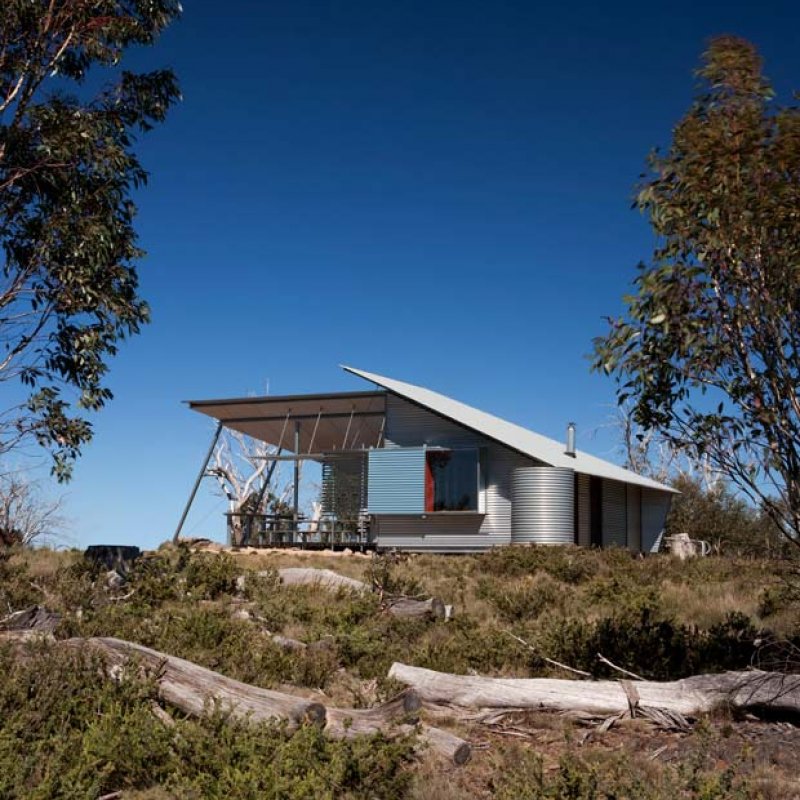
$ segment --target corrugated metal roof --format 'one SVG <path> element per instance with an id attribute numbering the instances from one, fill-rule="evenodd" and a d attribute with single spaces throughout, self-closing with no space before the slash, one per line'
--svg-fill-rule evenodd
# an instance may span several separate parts
<path id="1" fill-rule="evenodd" d="M 574 458 L 566 454 L 564 443 L 539 434 L 428 389 L 351 367 L 342 365 L 345 370 L 425 408 L 528 456 L 553 466 L 570 468 L 580 473 L 616 480 L 657 490 L 675 493 L 676 490 L 607 461 L 578 450 Z"/>

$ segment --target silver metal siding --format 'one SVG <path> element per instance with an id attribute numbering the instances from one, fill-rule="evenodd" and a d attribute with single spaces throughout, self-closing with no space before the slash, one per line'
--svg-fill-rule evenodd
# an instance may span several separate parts
<path id="1" fill-rule="evenodd" d="M 510 544 L 510 536 L 484 534 L 481 528 L 482 516 L 466 514 L 430 514 L 425 517 L 415 516 L 383 516 L 376 518 L 373 528 L 373 532 L 379 549 L 393 549 L 410 550 L 418 552 L 476 552 L 483 551 L 495 546 Z"/>
<path id="2" fill-rule="evenodd" d="M 643 552 L 657 552 L 663 535 L 666 518 L 671 502 L 672 495 L 667 493 L 643 488 L 641 495 L 641 525 L 642 531 L 641 548 Z"/>
<path id="3" fill-rule="evenodd" d="M 641 552 L 641 488 L 628 483 L 627 488 L 627 545 L 630 550 L 634 552 Z"/>
<path id="4" fill-rule="evenodd" d="M 514 469 L 512 480 L 512 543 L 529 543 L 553 545 L 571 544 L 574 540 L 574 471 L 570 469 L 541 466 L 525 466 Z"/>
<path id="5" fill-rule="evenodd" d="M 411 447 L 423 445 L 449 447 L 475 447 L 484 451 L 486 457 L 482 460 L 484 489 L 482 498 L 484 513 L 479 535 L 495 537 L 508 542 L 511 536 L 511 481 L 514 468 L 538 463 L 531 459 L 492 441 L 480 434 L 460 426 L 438 415 L 389 393 L 386 402 L 386 422 L 384 440 L 386 449 L 401 447 Z M 497 543 L 493 540 L 487 540 L 483 547 L 490 547 Z M 417 526 L 420 531 L 426 526 Z M 429 522 L 435 518 L 428 516 Z"/>
<path id="6" fill-rule="evenodd" d="M 602 539 L 604 547 L 612 546 L 627 547 L 627 537 L 626 484 L 618 481 L 603 479 L 602 492 Z"/>
<path id="7" fill-rule="evenodd" d="M 591 511 L 590 496 L 590 476 L 583 474 L 578 474 L 577 479 L 577 495 L 576 500 L 578 507 L 578 543 L 580 546 L 589 547 L 591 543 L 590 524 L 590 515 Z"/>
<path id="8" fill-rule="evenodd" d="M 425 509 L 425 449 L 420 447 L 410 448 L 374 449 L 369 451 L 368 482 L 368 509 L 371 514 L 406 514 L 423 513 Z"/>

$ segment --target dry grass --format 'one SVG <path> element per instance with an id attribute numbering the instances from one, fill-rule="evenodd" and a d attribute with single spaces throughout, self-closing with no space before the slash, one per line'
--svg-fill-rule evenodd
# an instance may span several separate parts
<path id="1" fill-rule="evenodd" d="M 455 605 L 457 618 L 453 622 L 399 621 L 379 612 L 376 599 L 311 587 L 281 587 L 267 582 L 242 600 L 225 589 L 225 570 L 257 571 L 292 566 L 320 567 L 368 581 L 383 568 L 369 557 L 277 551 L 203 555 L 185 599 L 173 589 L 187 580 L 187 572 L 148 579 L 126 603 L 108 603 L 101 585 L 78 616 L 71 604 L 82 584 L 68 568 L 81 562 L 78 552 L 18 551 L 9 560 L 13 567 L 27 566 L 27 574 L 13 578 L 28 592 L 32 581 L 45 593 L 67 592 L 56 601 L 66 615 L 69 635 L 99 633 L 129 638 L 192 658 L 230 675 L 342 706 L 367 706 L 384 698 L 397 688 L 384 680 L 389 663 L 395 659 L 448 671 L 527 676 L 555 673 L 502 631 L 511 630 L 540 648 L 559 647 L 582 658 L 581 639 L 572 629 L 591 631 L 594 624 L 612 619 L 621 622 L 619 630 L 635 638 L 622 642 L 637 655 L 636 624 L 642 609 L 701 633 L 725 622 L 731 612 L 743 613 L 754 628 L 770 628 L 783 637 L 800 631 L 800 608 L 782 596 L 768 605 L 763 594 L 779 585 L 780 563 L 715 557 L 682 564 L 665 555 L 639 560 L 621 552 L 511 548 L 479 556 L 395 556 L 388 571 L 392 583 Z M 616 727 L 602 736 L 553 714 L 529 713 L 509 720 L 516 730 L 500 732 L 437 718 L 435 723 L 458 732 L 474 744 L 474 760 L 461 770 L 428 755 L 416 765 L 410 795 L 415 800 L 514 797 L 515 786 L 532 786 L 540 777 L 549 792 L 560 791 L 558 781 L 593 775 L 612 786 L 651 786 L 643 797 L 764 798 L 768 800 L 800 796 L 794 771 L 800 731 L 767 724 L 717 719 L 688 736 L 660 733 L 636 724 Z M 330 635 L 335 643 L 330 662 L 287 658 L 274 650 L 262 628 L 308 642 Z M 734 768 L 747 783 L 745 793 L 719 786 L 719 777 Z M 714 790 L 691 793 L 688 763 Z M 154 788 L 124 797 L 149 800 L 170 796 Z M 587 800 L 607 794 L 523 794 L 530 798 L 567 796 Z M 230 620 L 230 611 L 245 608 L 253 612 L 251 621 Z M 170 591 L 160 598 L 158 580 L 170 581 Z M 614 796 L 639 800 L 639 795 L 621 790 Z M 176 560 L 177 552 L 167 547 L 160 555 Z"/>

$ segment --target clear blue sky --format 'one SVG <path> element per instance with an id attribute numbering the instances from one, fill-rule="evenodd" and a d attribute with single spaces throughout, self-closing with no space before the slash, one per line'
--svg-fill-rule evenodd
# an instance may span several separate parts
<path id="1" fill-rule="evenodd" d="M 614 450 L 609 433 L 588 436 L 607 420 L 613 400 L 612 382 L 589 373 L 586 355 L 605 315 L 617 312 L 637 261 L 648 256 L 653 240 L 644 221 L 630 207 L 632 190 L 651 147 L 668 142 L 671 128 L 691 102 L 697 60 L 709 35 L 736 33 L 755 41 L 784 100 L 800 83 L 800 4 L 793 2 L 535 3 L 530 0 L 466 2 L 306 2 L 187 0 L 184 16 L 154 49 L 135 58 L 135 67 L 171 65 L 180 76 L 184 99 L 165 125 L 142 139 L 140 153 L 153 178 L 139 198 L 141 243 L 150 254 L 141 265 L 142 292 L 152 305 L 154 321 L 114 359 L 109 381 L 116 400 L 96 418 L 96 434 L 66 491 L 71 541 L 155 545 L 171 535 L 213 429 L 208 420 L 185 409 L 180 400 L 262 392 L 283 393 L 369 388 L 336 368 L 340 362 L 428 386 L 557 438 L 570 418 L 578 423 L 580 447 L 608 457 Z M 206 491 L 189 520 L 186 532 L 222 537 L 222 506 Z"/>

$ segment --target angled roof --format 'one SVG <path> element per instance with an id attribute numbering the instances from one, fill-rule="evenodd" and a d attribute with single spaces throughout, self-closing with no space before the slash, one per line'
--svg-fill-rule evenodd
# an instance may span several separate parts
<path id="1" fill-rule="evenodd" d="M 220 421 L 225 426 L 287 451 L 294 451 L 295 424 L 299 425 L 300 453 L 321 452 L 377 446 L 381 437 L 385 412 L 386 391 L 377 391 L 234 398 L 188 401 L 190 408 Z"/>
<path id="2" fill-rule="evenodd" d="M 566 454 L 564 444 L 425 388 L 347 366 L 342 365 L 345 370 L 454 422 L 477 432 L 514 450 L 551 466 L 571 468 L 578 472 L 668 492 L 677 491 L 670 487 L 645 477 L 607 461 L 578 450 L 574 458 Z"/>

